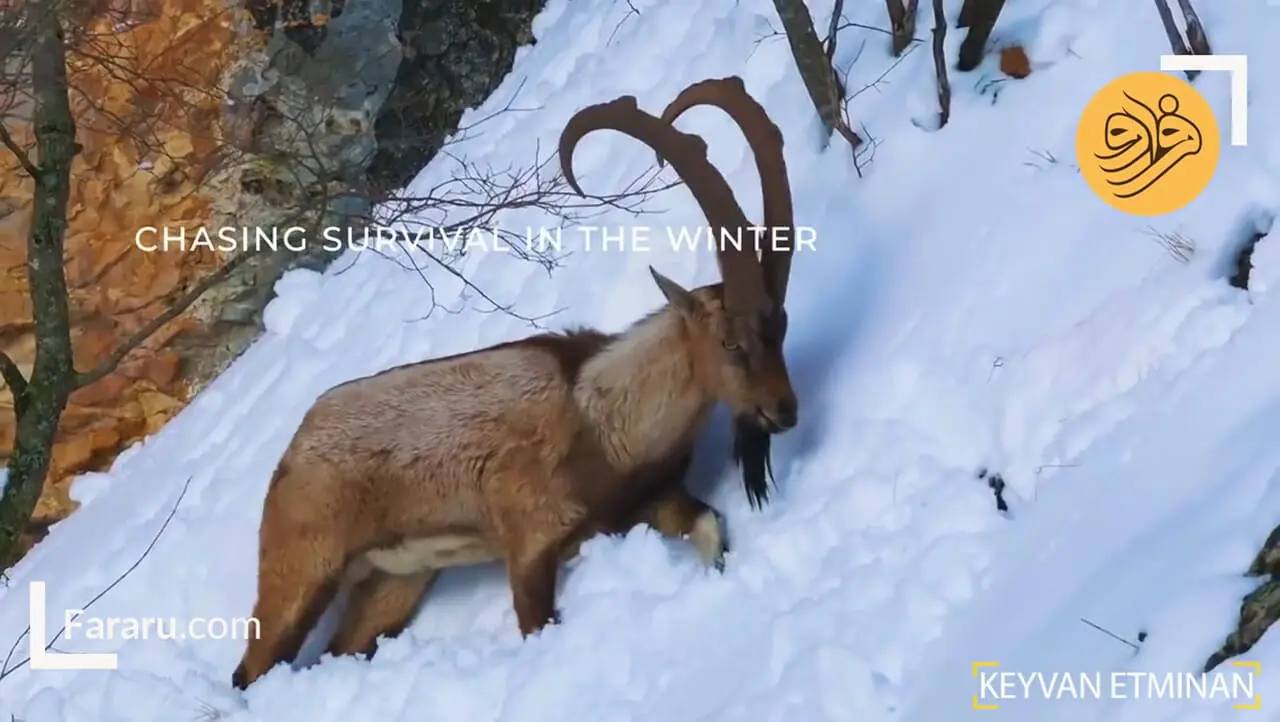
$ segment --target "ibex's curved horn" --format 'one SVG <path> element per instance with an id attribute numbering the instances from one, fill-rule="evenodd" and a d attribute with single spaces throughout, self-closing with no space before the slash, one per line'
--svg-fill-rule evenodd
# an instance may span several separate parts
<path id="1" fill-rule="evenodd" d="M 787 229 L 787 234 L 794 234 L 794 215 L 791 190 L 783 150 L 783 136 L 764 108 L 746 90 L 741 76 L 730 76 L 725 78 L 709 79 L 690 85 L 667 106 L 661 117 L 664 122 L 672 123 L 687 110 L 698 105 L 712 105 L 725 111 L 741 129 L 753 153 L 761 184 L 764 227 Z M 783 249 L 775 251 L 765 250 L 761 258 L 767 287 L 774 300 L 780 305 L 784 303 L 791 264 L 794 238 L 789 236 Z M 664 161 L 659 154 L 659 166 Z"/>
<path id="2" fill-rule="evenodd" d="M 740 249 L 726 243 L 717 246 L 717 255 L 723 280 L 726 306 L 736 311 L 747 313 L 765 310 L 765 305 L 772 305 L 752 240 L 751 226 L 724 177 L 708 160 L 706 143 L 698 136 L 680 132 L 668 123 L 640 109 L 634 96 L 623 96 L 611 101 L 586 107 L 576 113 L 566 124 L 559 141 L 561 170 L 570 186 L 580 195 L 584 195 L 572 170 L 573 153 L 582 138 L 595 130 L 608 129 L 626 134 L 646 144 L 673 167 L 697 200 L 717 241 L 721 230 L 738 233 L 743 240 Z"/>

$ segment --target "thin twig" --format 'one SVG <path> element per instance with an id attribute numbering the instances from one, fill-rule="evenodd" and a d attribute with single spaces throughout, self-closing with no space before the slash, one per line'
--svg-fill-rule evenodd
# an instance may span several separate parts
<path id="1" fill-rule="evenodd" d="M 611 45 L 615 36 L 626 22 L 632 15 L 639 16 L 640 13 L 631 0 L 624 0 L 628 8 L 627 12 L 614 28 L 606 41 L 606 47 Z"/>
<path id="2" fill-rule="evenodd" d="M 828 32 L 825 44 L 826 46 L 826 55 L 828 62 L 834 63 L 834 57 L 836 50 L 838 33 L 840 26 L 840 20 L 843 13 L 844 0 L 836 0 L 832 12 L 828 28 Z"/>
<path id="3" fill-rule="evenodd" d="M 127 339 L 93 370 L 75 375 L 75 388 L 82 388 L 97 381 L 113 372 L 126 356 L 142 344 L 161 328 L 181 315 L 206 292 L 231 276 L 233 272 L 252 257 L 257 256 L 257 251 L 245 251 L 225 263 L 217 270 L 204 277 L 190 290 L 157 316 Z"/>
<path id="4" fill-rule="evenodd" d="M 4 352 L 0 350 L 0 375 L 8 386 L 15 399 L 25 393 L 27 386 L 27 380 L 15 362 Z"/>
<path id="5" fill-rule="evenodd" d="M 81 611 L 86 611 L 116 587 L 126 578 L 132 574 L 151 553 L 170 524 L 188 491 L 193 477 L 188 477 L 164 521 L 140 556 L 122 573 L 107 586 L 86 603 L 80 607 Z M 29 625 L 13 644 L 0 668 L 0 680 L 4 679 L 30 662 L 30 656 L 18 662 L 11 667 L 10 664 L 22 639 L 29 637 L 30 628 Z M 65 624 L 48 642 L 45 651 L 49 651 L 66 630 Z"/>
<path id="6" fill-rule="evenodd" d="M 1140 650 L 1140 647 L 1136 644 L 1082 617 L 1080 621 L 1110 637 L 1131 647 L 1135 652 Z"/>

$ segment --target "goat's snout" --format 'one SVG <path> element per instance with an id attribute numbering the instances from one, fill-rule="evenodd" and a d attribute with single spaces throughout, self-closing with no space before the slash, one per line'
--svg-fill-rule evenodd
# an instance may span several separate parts
<path id="1" fill-rule="evenodd" d="M 774 411 L 773 417 L 775 422 L 784 430 L 793 428 L 798 422 L 798 401 L 793 397 L 786 397 L 778 402 Z"/>
<path id="2" fill-rule="evenodd" d="M 771 433 L 777 433 L 788 430 L 796 426 L 798 422 L 798 401 L 793 397 L 783 397 L 771 408 L 760 407 L 757 414 L 765 429 Z"/>

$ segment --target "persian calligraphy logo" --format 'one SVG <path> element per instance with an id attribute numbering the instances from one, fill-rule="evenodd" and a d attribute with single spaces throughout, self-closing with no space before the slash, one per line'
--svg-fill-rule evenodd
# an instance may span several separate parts
<path id="1" fill-rule="evenodd" d="M 1151 216 L 1165 214 L 1182 208 L 1203 192 L 1215 172 L 1220 152 L 1220 137 L 1217 122 L 1207 101 L 1186 81 L 1162 72 L 1138 72 L 1118 78 L 1101 89 L 1086 106 L 1077 130 L 1077 163 L 1089 187 L 1110 206 L 1133 215 Z"/>

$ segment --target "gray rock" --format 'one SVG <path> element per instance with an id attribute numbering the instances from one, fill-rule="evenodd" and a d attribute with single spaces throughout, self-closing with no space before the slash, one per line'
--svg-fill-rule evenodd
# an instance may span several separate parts
<path id="1" fill-rule="evenodd" d="M 285 21 L 334 14 L 323 27 L 287 26 L 266 1 L 255 7 L 255 24 L 274 17 L 267 48 L 248 52 L 236 64 L 225 86 L 228 90 L 227 125 L 234 143 L 247 155 L 207 179 L 220 226 L 306 226 L 312 238 L 324 226 L 363 227 L 378 194 L 406 185 L 438 152 L 444 139 L 455 131 L 463 111 L 484 101 L 510 70 L 517 48 L 532 41 L 530 23 L 546 0 L 347 0 L 339 9 L 331 0 L 285 0 Z M 262 311 L 271 298 L 275 280 L 292 267 L 322 270 L 339 255 L 314 242 L 302 250 L 262 250 L 192 309 L 208 328 L 205 334 L 177 341 L 196 388 L 218 374 L 262 332 Z"/>

